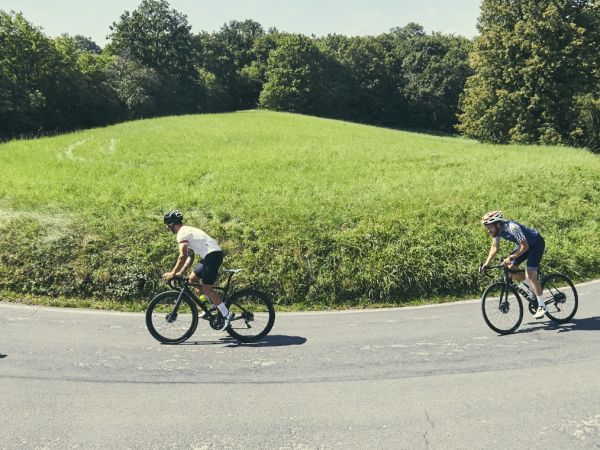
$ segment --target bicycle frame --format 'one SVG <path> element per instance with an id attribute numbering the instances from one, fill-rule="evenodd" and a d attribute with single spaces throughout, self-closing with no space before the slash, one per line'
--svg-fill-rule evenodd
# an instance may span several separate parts
<path id="1" fill-rule="evenodd" d="M 167 281 L 167 285 L 174 290 L 181 290 L 177 299 L 171 315 L 176 317 L 184 294 L 193 300 L 202 310 L 205 314 L 205 317 L 211 321 L 214 317 L 210 309 L 206 307 L 205 302 L 203 302 L 198 298 L 190 287 L 201 287 L 201 284 L 191 283 L 185 277 L 174 277 Z M 228 275 L 227 281 L 224 287 L 220 286 L 216 286 L 216 289 L 223 291 L 222 300 L 224 303 L 228 297 L 229 290 L 231 286 L 231 282 L 233 275 L 237 272 L 231 271 L 226 271 Z M 175 287 L 174 282 L 179 285 Z"/>
<path id="2" fill-rule="evenodd" d="M 502 280 L 505 286 L 506 297 L 508 298 L 509 287 L 511 286 L 526 300 L 531 304 L 537 307 L 537 299 L 534 297 L 532 297 L 526 292 L 518 286 L 518 285 L 510 276 L 511 273 L 521 273 L 526 272 L 522 269 L 509 269 L 508 267 L 501 265 L 497 265 L 493 266 L 490 266 L 489 269 L 502 269 L 503 271 Z M 541 271 L 538 271 L 537 279 L 541 281 Z M 502 304 L 502 298 L 501 301 Z"/>

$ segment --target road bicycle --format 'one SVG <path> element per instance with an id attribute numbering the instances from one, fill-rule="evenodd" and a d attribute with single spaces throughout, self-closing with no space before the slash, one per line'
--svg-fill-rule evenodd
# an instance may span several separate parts
<path id="1" fill-rule="evenodd" d="M 519 287 L 512 279 L 509 274 L 514 273 L 524 273 L 523 269 L 509 269 L 501 265 L 487 267 L 485 272 L 491 269 L 503 269 L 502 280 L 491 284 L 484 292 L 482 296 L 482 311 L 485 322 L 491 329 L 500 334 L 510 334 L 517 330 L 521 323 L 523 316 L 523 298 L 527 301 L 528 311 L 535 315 L 538 305 L 537 299 L 534 294 Z M 544 301 L 547 309 L 546 316 L 556 323 L 566 323 L 574 317 L 578 307 L 578 294 L 571 280 L 566 276 L 560 273 L 552 273 L 545 275 L 538 271 L 538 276 L 543 292 Z"/>
<path id="2" fill-rule="evenodd" d="M 192 336 L 196 330 L 200 319 L 206 320 L 213 329 L 217 330 L 221 328 L 223 318 L 216 308 L 203 295 L 199 299 L 192 288 L 201 286 L 189 282 L 185 277 L 175 277 L 167 281 L 170 290 L 157 295 L 149 302 L 146 312 L 146 326 L 153 337 L 162 343 L 169 344 L 176 344 L 184 342 Z M 242 269 L 228 269 L 223 272 L 228 274 L 226 286 L 213 288 L 218 292 L 230 311 L 235 314 L 225 331 L 232 337 L 243 343 L 258 341 L 267 335 L 273 327 L 275 316 L 274 306 L 268 295 L 260 291 L 252 289 L 245 289 L 237 291 L 231 289 L 231 278 Z M 198 307 L 203 312 L 199 316 Z"/>

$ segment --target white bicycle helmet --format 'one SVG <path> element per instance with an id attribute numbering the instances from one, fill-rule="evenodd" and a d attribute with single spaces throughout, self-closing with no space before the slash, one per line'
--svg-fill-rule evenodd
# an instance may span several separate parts
<path id="1" fill-rule="evenodd" d="M 493 223 L 505 221 L 503 214 L 501 211 L 491 211 L 486 214 L 482 217 L 481 222 L 484 225 L 493 224 Z"/>

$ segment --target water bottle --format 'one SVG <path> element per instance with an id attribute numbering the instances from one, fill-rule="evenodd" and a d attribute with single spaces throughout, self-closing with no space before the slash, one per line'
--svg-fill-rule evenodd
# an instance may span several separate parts
<path id="1" fill-rule="evenodd" d="M 216 308 L 212 303 L 208 297 L 203 294 L 199 296 L 199 301 L 204 304 L 204 305 L 208 310 L 212 312 L 216 311 Z"/>

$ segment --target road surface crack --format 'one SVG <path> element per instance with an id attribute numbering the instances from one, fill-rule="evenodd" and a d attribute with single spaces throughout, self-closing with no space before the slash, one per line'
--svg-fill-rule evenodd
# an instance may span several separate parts
<path id="1" fill-rule="evenodd" d="M 426 409 L 425 411 L 425 415 L 428 425 L 423 435 L 426 447 L 430 447 L 430 443 L 428 433 L 430 428 L 432 429 L 436 427 L 434 423 L 431 419 Z"/>

